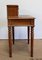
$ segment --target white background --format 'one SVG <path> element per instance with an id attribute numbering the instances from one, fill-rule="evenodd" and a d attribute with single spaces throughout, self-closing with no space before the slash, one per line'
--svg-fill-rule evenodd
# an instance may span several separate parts
<path id="1" fill-rule="evenodd" d="M 7 39 L 8 38 L 8 34 L 7 23 L 7 12 L 6 5 L 10 4 L 14 4 L 17 5 L 15 4 L 19 5 L 19 14 L 22 15 L 26 14 L 27 15 L 31 15 L 35 17 L 36 18 L 35 21 L 34 36 L 34 38 L 37 39 L 42 39 L 42 0 L 0 0 L 0 39 Z M 18 39 L 27 39 L 27 27 L 15 27 L 15 38 Z"/>

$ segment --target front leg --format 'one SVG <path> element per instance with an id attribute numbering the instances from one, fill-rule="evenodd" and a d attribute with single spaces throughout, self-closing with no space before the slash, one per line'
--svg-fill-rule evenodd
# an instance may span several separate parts
<path id="1" fill-rule="evenodd" d="M 35 27 L 31 26 L 31 57 L 33 57 L 33 46 L 34 34 L 34 28 Z"/>
<path id="2" fill-rule="evenodd" d="M 8 33 L 9 45 L 9 56 L 12 57 L 12 44 L 11 33 L 11 28 L 12 27 L 8 26 Z"/>

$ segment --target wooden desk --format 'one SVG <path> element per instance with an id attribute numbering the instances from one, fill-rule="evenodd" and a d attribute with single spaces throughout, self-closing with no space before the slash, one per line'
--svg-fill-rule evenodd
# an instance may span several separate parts
<path id="1" fill-rule="evenodd" d="M 14 26 L 27 26 L 31 27 L 31 57 L 33 57 L 33 46 L 34 34 L 34 20 L 35 18 L 31 16 L 27 15 L 20 15 L 22 16 L 18 15 L 20 16 L 16 16 L 12 17 L 14 16 L 9 16 L 8 19 L 8 30 L 9 42 L 9 56 L 12 57 L 12 45 L 11 32 L 11 27 Z"/>

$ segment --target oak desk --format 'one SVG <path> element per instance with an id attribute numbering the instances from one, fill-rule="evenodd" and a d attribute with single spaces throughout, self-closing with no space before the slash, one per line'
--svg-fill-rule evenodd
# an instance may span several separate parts
<path id="1" fill-rule="evenodd" d="M 8 30 L 9 42 L 9 56 L 12 57 L 12 45 L 11 32 L 11 27 L 14 26 L 27 26 L 31 27 L 31 57 L 33 57 L 33 46 L 34 34 L 34 22 L 35 18 L 31 16 L 27 15 L 20 15 L 18 16 L 9 16 L 8 19 Z"/>

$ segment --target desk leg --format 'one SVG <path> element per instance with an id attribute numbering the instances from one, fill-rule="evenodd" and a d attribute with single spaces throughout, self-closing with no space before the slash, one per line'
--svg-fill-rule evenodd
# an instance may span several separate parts
<path id="1" fill-rule="evenodd" d="M 29 30 L 30 27 L 29 26 L 27 27 L 28 31 L 28 45 L 29 43 L 29 36 L 30 28 Z"/>
<path id="2" fill-rule="evenodd" d="M 34 27 L 31 27 L 31 57 L 33 57 L 33 44 L 34 32 Z"/>
<path id="3" fill-rule="evenodd" d="M 13 45 L 14 43 L 14 26 L 12 26 L 12 30 L 13 38 Z"/>
<path id="4" fill-rule="evenodd" d="M 12 27 L 8 26 L 8 31 L 9 43 L 9 56 L 12 57 L 12 44 L 11 33 L 11 28 Z"/>

